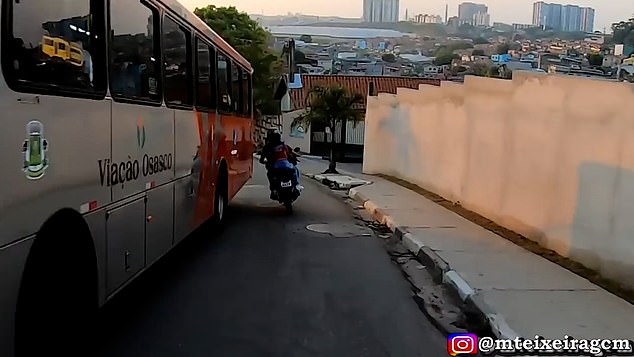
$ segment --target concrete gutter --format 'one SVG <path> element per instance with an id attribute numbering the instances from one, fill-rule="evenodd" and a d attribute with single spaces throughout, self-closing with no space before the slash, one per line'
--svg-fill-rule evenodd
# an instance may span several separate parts
<path id="1" fill-rule="evenodd" d="M 444 285 L 463 303 L 465 312 L 475 319 L 477 325 L 489 327 L 492 333 L 499 339 L 513 339 L 520 336 L 510 328 L 504 317 L 489 306 L 473 287 L 456 271 L 452 269 L 450 265 L 430 248 L 417 241 L 407 229 L 397 223 L 394 218 L 387 214 L 373 202 L 366 197 L 355 188 L 350 188 L 349 197 L 363 205 L 365 209 L 376 221 L 387 226 L 392 231 L 394 238 L 401 242 L 408 250 L 414 254 L 422 265 L 427 267 L 435 281 Z"/>

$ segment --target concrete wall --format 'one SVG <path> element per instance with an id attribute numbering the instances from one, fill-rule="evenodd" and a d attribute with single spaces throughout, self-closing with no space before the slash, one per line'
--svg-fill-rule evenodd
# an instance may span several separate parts
<path id="1" fill-rule="evenodd" d="M 390 174 L 420 185 L 491 219 L 593 269 L 634 288 L 634 87 L 630 84 L 515 71 L 512 81 L 467 76 L 465 84 L 443 83 L 440 87 L 422 86 L 418 90 L 400 89 L 396 95 L 384 94 L 369 98 L 365 124 L 364 172 Z"/>
<path id="2" fill-rule="evenodd" d="M 284 113 L 282 116 L 282 131 L 283 139 L 286 143 L 288 145 L 293 148 L 299 147 L 302 152 L 306 153 L 310 153 L 310 146 L 311 140 L 310 141 L 311 132 L 308 127 L 303 137 L 303 138 L 296 135 L 292 137 L 292 129 L 293 129 L 291 125 L 294 119 L 305 111 L 303 110 L 291 111 L 293 112 Z"/>

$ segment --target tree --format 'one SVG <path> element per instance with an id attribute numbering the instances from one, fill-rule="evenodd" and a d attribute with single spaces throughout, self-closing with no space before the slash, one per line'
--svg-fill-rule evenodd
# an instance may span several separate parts
<path id="1" fill-rule="evenodd" d="M 382 55 L 382 60 L 386 62 L 390 62 L 391 63 L 396 62 L 396 58 L 394 54 L 391 53 L 387 53 Z"/>
<path id="2" fill-rule="evenodd" d="M 481 62 L 477 62 L 472 65 L 471 66 L 469 71 L 472 75 L 485 77 L 488 76 L 490 67 L 486 64 Z"/>
<path id="3" fill-rule="evenodd" d="M 510 45 L 506 43 L 502 43 L 497 46 L 497 50 L 496 48 L 498 54 L 507 54 L 510 49 Z"/>
<path id="4" fill-rule="evenodd" d="M 442 48 L 444 49 L 441 49 L 436 53 L 435 58 L 433 62 L 435 66 L 449 65 L 451 64 L 453 60 L 459 58 L 459 56 L 455 54 L 451 53 L 453 52 L 446 48 Z"/>
<path id="5" fill-rule="evenodd" d="M 309 35 L 301 35 L 299 39 L 301 41 L 307 43 L 312 43 L 312 37 Z"/>
<path id="6" fill-rule="evenodd" d="M 246 13 L 240 12 L 234 7 L 217 7 L 212 5 L 202 8 L 195 8 L 194 13 L 200 18 L 249 61 L 254 69 L 253 78 L 253 85 L 254 107 L 260 114 L 275 114 L 279 113 L 279 107 L 274 100 L 273 96 L 275 87 L 281 73 L 280 69 L 279 57 L 268 49 L 271 38 L 270 34 L 255 21 L 250 18 Z"/>
<path id="7" fill-rule="evenodd" d="M 600 54 L 589 54 L 588 57 L 589 64 L 592 66 L 602 66 L 603 64 L 603 56 Z"/>
<path id="8" fill-rule="evenodd" d="M 619 44 L 623 44 L 630 45 L 634 46 L 634 18 L 632 18 L 627 21 L 620 21 L 622 22 L 612 24 L 613 35 L 613 39 L 614 43 Z"/>
<path id="9" fill-rule="evenodd" d="M 311 62 L 310 60 L 306 58 L 305 54 L 301 51 L 297 50 L 295 50 L 294 57 L 295 64 L 310 64 Z"/>
<path id="10" fill-rule="evenodd" d="M 330 138 L 330 150 L 329 155 L 330 161 L 329 168 L 323 173 L 338 173 L 336 169 L 335 146 L 334 134 L 337 124 L 341 122 L 342 128 L 348 120 L 356 124 L 359 121 L 363 120 L 362 114 L 356 106 L 364 104 L 364 97 L 357 93 L 352 93 L 342 86 L 335 85 L 330 87 L 317 86 L 312 88 L 307 95 L 307 110 L 302 114 L 295 118 L 291 126 L 301 125 L 305 128 L 309 128 L 312 125 L 324 126 L 331 133 Z"/>
<path id="11" fill-rule="evenodd" d="M 487 68 L 487 73 L 485 74 L 489 77 L 497 77 L 499 73 L 499 70 L 497 66 L 492 66 Z"/>
<path id="12" fill-rule="evenodd" d="M 447 49 L 452 52 L 456 50 L 470 49 L 474 47 L 472 43 L 462 41 L 461 42 L 457 42 L 451 43 L 445 47 Z"/>

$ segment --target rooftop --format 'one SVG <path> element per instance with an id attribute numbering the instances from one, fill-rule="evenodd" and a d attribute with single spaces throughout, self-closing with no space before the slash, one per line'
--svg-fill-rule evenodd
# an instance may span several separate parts
<path id="1" fill-rule="evenodd" d="M 369 84 L 372 82 L 377 93 L 389 93 L 396 94 L 397 88 L 405 88 L 418 89 L 420 84 L 436 85 L 440 86 L 440 80 L 409 77 L 377 76 L 341 75 L 313 75 L 303 74 L 301 77 L 302 88 L 294 89 L 290 89 L 291 105 L 291 110 L 299 110 L 305 108 L 306 104 L 306 96 L 313 87 L 322 86 L 340 85 L 355 93 L 361 94 L 364 98 L 363 108 L 365 108 L 366 103 L 369 92 Z"/>

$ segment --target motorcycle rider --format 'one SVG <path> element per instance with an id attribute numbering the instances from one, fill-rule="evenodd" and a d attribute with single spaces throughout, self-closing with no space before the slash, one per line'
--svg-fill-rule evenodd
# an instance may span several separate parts
<path id="1" fill-rule="evenodd" d="M 298 161 L 296 155 L 291 148 L 282 141 L 280 133 L 272 131 L 268 133 L 259 162 L 265 164 L 267 171 L 267 177 L 269 181 L 269 185 L 271 192 L 271 199 L 275 199 L 275 189 L 273 177 L 274 170 L 279 169 L 290 169 L 294 170 L 293 184 L 297 190 L 301 191 L 304 187 L 299 184 L 299 170 L 297 166 Z"/>

